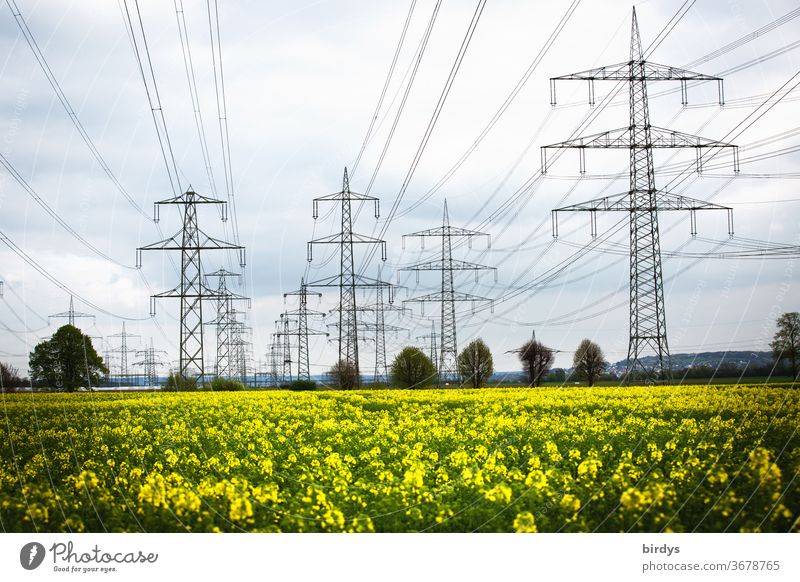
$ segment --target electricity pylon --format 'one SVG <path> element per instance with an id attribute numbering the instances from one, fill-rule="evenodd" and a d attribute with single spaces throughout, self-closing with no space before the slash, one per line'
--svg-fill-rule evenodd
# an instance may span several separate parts
<path id="1" fill-rule="evenodd" d="M 476 283 L 481 270 L 494 270 L 496 279 L 496 268 L 454 259 L 452 257 L 452 238 L 466 238 L 471 246 L 471 239 L 478 236 L 490 237 L 486 233 L 450 226 L 447 205 L 445 200 L 442 226 L 409 234 L 403 236 L 403 241 L 408 237 L 419 237 L 424 241 L 425 237 L 441 238 L 441 258 L 402 268 L 401 271 L 415 271 L 418 278 L 421 271 L 441 271 L 441 288 L 439 292 L 413 298 L 403 301 L 423 304 L 423 313 L 425 303 L 434 302 L 441 304 L 441 324 L 438 375 L 439 381 L 455 380 L 457 376 L 457 339 L 455 309 L 455 302 L 471 302 L 473 306 L 477 302 L 490 302 L 493 300 L 483 297 L 454 291 L 454 271 L 475 271 Z"/>
<path id="2" fill-rule="evenodd" d="M 83 318 L 90 318 L 95 319 L 95 316 L 90 314 L 78 312 L 75 311 L 74 306 L 73 298 L 71 295 L 70 298 L 69 307 L 67 311 L 55 314 L 49 316 L 49 318 L 56 318 L 67 319 L 69 325 L 76 327 L 76 319 Z"/>
<path id="3" fill-rule="evenodd" d="M 678 195 L 656 188 L 652 148 L 696 148 L 697 172 L 702 172 L 702 151 L 712 148 L 731 148 L 733 152 L 734 172 L 738 172 L 738 149 L 733 145 L 650 125 L 647 91 L 647 81 L 680 81 L 682 104 L 687 105 L 687 81 L 717 81 L 720 106 L 724 103 L 721 78 L 645 61 L 643 54 L 635 9 L 633 9 L 629 62 L 588 70 L 551 79 L 551 103 L 555 106 L 555 81 L 560 80 L 589 80 L 589 102 L 594 105 L 594 80 L 625 81 L 628 85 L 630 120 L 629 126 L 542 147 L 542 174 L 547 170 L 547 149 L 578 148 L 580 156 L 580 172 L 585 173 L 585 148 L 627 148 L 630 152 L 629 191 L 619 194 L 559 208 L 553 210 L 553 236 L 558 237 L 557 212 L 589 211 L 592 236 L 597 235 L 596 216 L 597 211 L 618 211 L 630 213 L 630 328 L 626 378 L 641 374 L 650 379 L 670 376 L 670 359 L 667 337 L 658 219 L 658 211 L 690 211 L 692 236 L 696 234 L 696 210 L 727 210 L 729 234 L 733 235 L 732 208 Z M 656 355 L 656 366 L 647 366 L 642 360 L 648 351 Z"/>
<path id="4" fill-rule="evenodd" d="M 324 313 L 308 309 L 308 296 L 309 294 L 321 297 L 321 294 L 316 292 L 309 292 L 304 278 L 301 278 L 300 290 L 289 292 L 284 294 L 284 299 L 289 296 L 298 296 L 298 305 L 297 309 L 285 312 L 285 316 L 296 316 L 297 326 L 295 330 L 287 330 L 285 340 L 290 336 L 297 336 L 298 345 L 297 378 L 301 380 L 310 380 L 310 370 L 308 340 L 310 335 L 321 335 L 328 336 L 326 332 L 309 329 L 308 322 L 308 317 L 324 317 Z"/>
<path id="5" fill-rule="evenodd" d="M 151 296 L 151 315 L 155 315 L 155 300 L 159 298 L 180 298 L 179 362 L 179 373 L 186 377 L 198 376 L 201 384 L 205 384 L 205 376 L 203 346 L 203 322 L 202 304 L 203 300 L 219 300 L 223 298 L 214 290 L 207 287 L 203 281 L 201 258 L 201 250 L 235 250 L 239 252 L 240 265 L 245 266 L 244 247 L 207 236 L 198 226 L 197 205 L 222 205 L 222 221 L 226 220 L 226 202 L 198 194 L 189 188 L 186 193 L 154 203 L 154 220 L 159 221 L 159 210 L 161 205 L 178 205 L 182 210 L 183 225 L 181 230 L 170 238 L 137 249 L 136 267 L 141 267 L 141 252 L 148 250 L 174 250 L 181 251 L 181 281 L 174 289 Z"/>
<path id="6" fill-rule="evenodd" d="M 233 313 L 233 300 L 245 300 L 249 302 L 249 298 L 231 292 L 227 286 L 227 279 L 233 277 L 240 277 L 240 275 L 222 268 L 212 273 L 205 275 L 206 280 L 214 276 L 218 279 L 216 291 L 219 297 L 217 301 L 217 314 L 216 319 L 205 324 L 216 326 L 217 336 L 217 343 L 216 362 L 214 371 L 216 376 L 225 378 L 231 376 L 233 370 L 231 348 L 231 327 L 234 322 Z"/>
<path id="7" fill-rule="evenodd" d="M 135 354 L 141 358 L 138 362 L 134 362 L 134 366 L 142 366 L 144 369 L 144 374 L 147 386 L 152 387 L 156 386 L 158 382 L 157 367 L 168 364 L 161 360 L 157 354 L 166 354 L 167 352 L 163 350 L 156 350 L 153 346 L 153 342 L 151 338 L 149 347 L 143 350 L 138 350 Z"/>
<path id="8" fill-rule="evenodd" d="M 229 339 L 231 350 L 231 373 L 243 383 L 246 383 L 248 374 L 249 362 L 249 350 L 251 342 L 247 339 L 247 335 L 252 331 L 251 327 L 245 325 L 245 321 L 239 321 L 236 316 L 242 312 L 232 309 L 230 311 L 230 339 Z"/>
<path id="9" fill-rule="evenodd" d="M 269 373 L 271 385 L 279 386 L 280 382 L 279 377 L 279 370 L 282 362 L 281 343 L 276 331 L 275 333 L 271 334 L 271 340 L 268 351 Z"/>
<path id="10" fill-rule="evenodd" d="M 140 337 L 139 335 L 126 333 L 125 322 L 122 323 L 122 332 L 106 336 L 109 338 L 120 338 L 121 342 L 119 348 L 109 350 L 113 353 L 120 353 L 120 374 L 117 381 L 118 387 L 122 385 L 123 380 L 129 380 L 128 355 L 130 353 L 135 353 L 137 350 L 133 348 L 128 348 L 127 339 L 133 337 Z"/>
<path id="11" fill-rule="evenodd" d="M 431 333 L 415 337 L 418 340 L 429 340 L 429 356 L 438 373 L 438 366 L 439 364 L 437 354 L 437 338 L 435 326 L 435 322 L 431 319 Z"/>
<path id="12" fill-rule="evenodd" d="M 319 218 L 319 202 L 333 202 L 341 204 L 341 229 L 339 233 L 313 240 L 308 243 L 308 261 L 312 261 L 312 249 L 315 244 L 332 244 L 340 246 L 340 270 L 338 275 L 306 284 L 310 287 L 339 287 L 339 332 L 338 347 L 339 361 L 351 365 L 356 373 L 356 384 L 360 386 L 360 372 L 359 368 L 356 289 L 366 287 L 375 288 L 376 284 L 384 284 L 362 276 L 356 273 L 353 252 L 353 244 L 381 244 L 381 259 L 386 261 L 386 244 L 383 240 L 353 232 L 353 222 L 351 210 L 351 202 L 373 201 L 375 206 L 375 219 L 379 218 L 379 199 L 350 191 L 348 173 L 345 167 L 341 192 L 315 198 L 313 202 L 313 218 Z M 394 301 L 390 290 L 390 302 Z"/>

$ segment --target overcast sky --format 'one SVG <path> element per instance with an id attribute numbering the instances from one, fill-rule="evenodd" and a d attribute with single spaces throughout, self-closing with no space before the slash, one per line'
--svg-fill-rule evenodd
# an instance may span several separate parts
<path id="1" fill-rule="evenodd" d="M 491 311 L 458 306 L 458 347 L 480 335 L 492 347 L 497 370 L 519 370 L 512 350 L 532 335 L 561 351 L 556 364 L 568 366 L 577 343 L 586 336 L 601 344 L 610 362 L 626 357 L 628 338 L 628 273 L 626 216 L 616 213 L 597 216 L 600 236 L 612 235 L 597 250 L 568 259 L 591 240 L 587 215 L 562 215 L 558 242 L 552 243 L 550 209 L 628 190 L 626 152 L 589 150 L 586 176 L 579 180 L 577 152 L 569 150 L 553 162 L 546 177 L 515 198 L 520 188 L 540 171 L 540 146 L 566 140 L 593 110 L 587 105 L 587 84 L 575 81 L 558 84 L 558 108 L 549 106 L 549 77 L 628 60 L 631 4 L 619 1 L 581 2 L 502 117 L 453 176 L 431 195 L 430 191 L 472 144 L 535 59 L 572 2 L 488 1 L 423 155 L 385 235 L 389 249 L 383 275 L 396 281 L 396 268 L 435 257 L 437 246 L 400 241 L 403 234 L 440 225 L 446 197 L 452 225 L 481 229 L 492 236 L 491 250 L 481 241 L 454 250 L 454 257 L 497 267 L 497 283 L 491 273 L 458 275 L 457 290 L 500 300 Z M 252 326 L 254 359 L 264 359 L 274 322 L 283 308 L 282 293 L 296 289 L 307 268 L 306 241 L 338 231 L 339 214 L 324 205 L 318 221 L 312 218 L 312 198 L 340 190 L 343 167 L 352 165 L 364 140 L 409 8 L 410 2 L 219 2 L 237 220 L 248 257 L 244 292 L 254 299 L 246 321 Z M 150 341 L 177 359 L 177 301 L 161 300 L 155 320 L 149 319 L 149 294 L 174 287 L 179 279 L 165 252 L 144 254 L 142 271 L 133 270 L 136 248 L 178 232 L 181 220 L 174 208 L 164 209 L 158 228 L 129 203 L 95 160 L 48 83 L 8 6 L 0 6 L 0 153 L 73 230 L 116 262 L 100 257 L 67 233 L 4 168 L 0 168 L 0 232 L 57 280 L 106 314 L 76 298 L 76 309 L 97 315 L 79 324 L 91 336 L 119 333 L 124 316 L 135 347 Z M 171 196 L 170 184 L 121 6 L 117 2 L 16 0 L 18 6 L 77 116 L 125 191 L 151 217 L 153 202 Z M 698 217 L 699 235 L 692 239 L 686 213 L 660 214 L 669 344 L 673 353 L 730 349 L 766 349 L 779 313 L 799 310 L 798 265 L 787 259 L 694 259 L 685 254 L 731 250 L 724 211 Z M 734 179 L 728 156 L 720 155 L 703 175 L 693 173 L 694 151 L 656 150 L 657 186 L 734 207 L 737 238 L 800 245 L 800 198 L 798 194 L 800 93 L 795 91 L 740 135 L 742 173 Z M 183 4 L 214 180 L 210 181 L 202 159 L 173 2 L 142 0 L 140 6 L 165 119 L 183 184 L 203 194 L 226 198 L 205 1 L 184 0 Z M 800 50 L 777 51 L 800 41 L 798 18 L 693 68 L 708 74 L 725 74 L 726 108 L 715 106 L 717 85 L 689 86 L 689 108 L 682 108 L 676 83 L 650 84 L 652 124 L 723 140 L 770 95 L 798 71 Z M 380 197 L 384 219 L 395 201 L 438 100 L 477 3 L 443 1 L 409 97 L 370 193 Z M 5 281 L 5 298 L 0 304 L 0 358 L 26 370 L 28 352 L 61 323 L 46 316 L 66 310 L 70 295 L 0 244 L 0 280 Z M 651 61 L 685 67 L 796 9 L 796 2 L 698 0 L 657 47 Z M 419 0 L 373 135 L 350 183 L 354 191 L 365 192 L 391 129 L 416 52 L 436 2 Z M 652 0 L 636 4 L 644 46 L 648 47 L 684 2 Z M 415 304 L 411 316 L 386 321 L 410 330 L 387 338 L 390 354 L 429 330 L 436 304 L 421 312 Z M 623 89 L 582 133 L 628 126 L 627 93 Z M 438 290 L 435 274 L 403 275 L 397 301 Z M 338 263 L 332 248 L 319 247 L 307 274 L 312 280 L 335 274 Z M 335 346 L 317 338 L 311 342 L 312 374 L 324 371 L 335 360 Z M 211 236 L 231 240 L 232 232 L 212 209 L 200 208 L 200 227 Z M 383 226 L 366 206 L 356 222 L 357 232 L 376 235 Z M 233 265 L 228 255 L 214 251 L 202 256 L 206 271 Z M 375 356 L 370 343 L 361 346 L 361 371 L 371 373 Z M 327 311 L 337 303 L 333 288 L 310 306 Z M 543 284 L 528 288 L 567 258 L 569 267 Z M 375 277 L 380 260 L 366 264 L 359 249 L 359 269 Z M 213 365 L 214 333 L 206 333 L 206 366 Z M 596 82 L 598 104 L 616 84 Z"/>

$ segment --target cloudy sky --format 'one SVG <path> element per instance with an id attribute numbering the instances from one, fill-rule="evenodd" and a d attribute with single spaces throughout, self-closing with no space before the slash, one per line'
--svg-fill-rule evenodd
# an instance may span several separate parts
<path id="1" fill-rule="evenodd" d="M 629 2 L 555 2 L 487 1 L 458 72 L 407 187 L 403 186 L 479 2 L 442 1 L 401 114 L 397 117 L 420 43 L 437 4 L 434 0 L 416 1 L 407 34 L 373 132 L 350 182 L 353 190 L 378 195 L 384 212 L 377 222 L 367 206 L 358 215 L 356 230 L 366 235 L 384 233 L 389 252 L 382 275 L 397 281 L 397 269 L 435 256 L 436 246 L 401 240 L 403 234 L 440 225 L 445 198 L 453 225 L 485 231 L 493 240 L 455 248 L 455 257 L 497 267 L 497 283 L 491 273 L 458 275 L 458 290 L 497 300 L 493 311 L 459 305 L 458 346 L 480 335 L 494 351 L 497 370 L 519 369 L 511 350 L 535 334 L 560 351 L 556 364 L 569 366 L 574 349 L 584 336 L 599 342 L 611 362 L 626 357 L 628 328 L 627 218 L 617 213 L 597 216 L 600 239 L 593 251 L 580 250 L 592 241 L 586 215 L 562 215 L 558 241 L 551 238 L 550 209 L 628 190 L 626 152 L 589 150 L 586 175 L 580 178 L 575 150 L 554 159 L 545 178 L 539 177 L 541 146 L 568 139 L 584 121 L 582 134 L 628 126 L 626 90 L 590 109 L 585 82 L 559 83 L 557 108 L 550 107 L 548 78 L 628 59 L 631 10 Z M 178 232 L 181 220 L 175 208 L 164 209 L 158 226 L 151 221 L 153 202 L 173 195 L 127 25 L 123 2 L 17 0 L 16 4 L 69 103 L 110 170 L 100 166 L 46 78 L 10 7 L 0 6 L 0 153 L 28 189 L 0 166 L 0 278 L 6 285 L 0 308 L 0 358 L 26 370 L 28 352 L 60 322 L 47 316 L 67 309 L 71 290 L 78 310 L 97 316 L 80 324 L 88 334 L 100 337 L 119 332 L 124 319 L 136 347 L 150 341 L 177 359 L 177 306 L 174 300 L 160 301 L 156 318 L 149 318 L 149 294 L 174 287 L 179 279 L 166 253 L 145 253 L 141 272 L 134 268 L 136 248 Z M 766 348 L 778 313 L 799 310 L 797 264 L 787 258 L 705 258 L 701 256 L 775 244 L 800 244 L 799 91 L 790 92 L 763 116 L 747 117 L 799 70 L 800 17 L 787 18 L 755 38 L 747 36 L 797 9 L 793 1 L 652 0 L 636 4 L 644 46 L 661 38 L 650 60 L 725 77 L 726 107 L 716 106 L 716 84 L 689 86 L 689 107 L 683 108 L 675 83 L 650 84 L 652 124 L 741 145 L 741 174 L 734 179 L 729 156 L 721 154 L 698 176 L 693 151 L 656 151 L 657 186 L 735 208 L 736 239 L 728 239 L 725 212 L 709 212 L 698 217 L 699 236 L 692 238 L 686 213 L 660 214 L 669 340 L 672 352 Z M 249 257 L 243 286 L 234 289 L 254 298 L 248 314 L 255 360 L 263 359 L 286 292 L 296 289 L 303 275 L 316 280 L 336 273 L 334 248 L 317 247 L 312 264 L 306 262 L 306 241 L 338 231 L 339 211 L 323 205 L 318 221 L 312 218 L 312 198 L 339 190 L 343 168 L 354 164 L 364 141 L 411 5 L 407 2 L 325 1 L 218 2 L 237 224 Z M 160 99 L 182 187 L 226 199 L 206 2 L 182 1 L 211 170 L 204 163 L 173 1 L 141 0 L 139 4 Z M 386 322 L 410 329 L 387 338 L 391 353 L 428 331 L 437 306 Z M 437 290 L 437 276 L 401 274 L 397 301 Z M 200 208 L 200 227 L 212 237 L 232 239 L 232 221 L 224 225 L 212 209 Z M 312 340 L 312 374 L 324 371 L 335 359 L 335 344 Z M 206 270 L 235 266 L 227 253 L 209 252 L 202 257 Z M 358 249 L 359 269 L 374 277 L 381 262 Z M 523 78 L 515 97 L 475 148 L 471 147 Z M 327 290 L 312 307 L 327 311 L 336 305 L 335 290 Z M 375 354 L 368 343 L 361 348 L 363 372 L 371 372 Z M 619 88 L 614 82 L 597 82 L 597 103 Z M 207 363 L 213 362 L 213 334 L 207 333 Z M 565 13 L 569 20 L 543 52 Z M 402 192 L 393 221 L 383 221 Z M 691 4 L 677 25 L 671 18 Z M 448 172 L 469 151 L 456 172 Z"/>

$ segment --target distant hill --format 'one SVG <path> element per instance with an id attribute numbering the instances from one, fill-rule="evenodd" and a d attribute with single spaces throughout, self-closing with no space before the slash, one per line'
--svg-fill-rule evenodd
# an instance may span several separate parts
<path id="1" fill-rule="evenodd" d="M 672 369 L 677 370 L 692 367 L 702 366 L 716 368 L 723 364 L 734 365 L 739 368 L 749 367 L 747 368 L 770 366 L 775 362 L 770 351 L 760 351 L 749 350 L 745 351 L 726 351 L 671 354 Z M 622 360 L 611 365 L 610 370 L 615 371 L 625 369 L 626 361 Z M 648 356 L 641 359 L 645 365 L 656 365 L 656 356 Z"/>

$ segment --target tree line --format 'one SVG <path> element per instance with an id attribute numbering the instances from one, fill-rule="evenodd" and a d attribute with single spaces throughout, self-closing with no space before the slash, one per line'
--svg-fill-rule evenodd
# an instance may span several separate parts
<path id="1" fill-rule="evenodd" d="M 108 381 L 109 369 L 93 347 L 91 338 L 73 326 L 64 324 L 51 338 L 41 341 L 29 355 L 30 379 L 21 377 L 18 369 L 0 361 L 0 391 L 7 392 L 23 387 L 36 386 L 58 391 L 74 391 L 82 387 L 90 389 Z M 776 332 L 770 345 L 775 363 L 771 368 L 750 370 L 750 374 L 760 372 L 764 375 L 773 375 L 784 366 L 794 379 L 798 379 L 798 361 L 800 354 L 800 312 L 789 312 L 782 315 L 776 320 Z M 391 386 L 405 388 L 421 388 L 438 384 L 439 378 L 435 363 L 417 347 L 407 346 L 396 355 L 391 366 Z M 557 351 L 536 340 L 530 340 L 516 350 L 528 386 L 539 386 L 546 381 L 564 382 L 568 377 L 563 369 L 552 369 Z M 485 342 L 480 337 L 467 345 L 457 356 L 458 385 L 477 388 L 487 385 L 494 371 L 493 355 Z M 604 376 L 609 365 L 600 346 L 588 339 L 583 339 L 574 352 L 570 379 L 580 380 L 593 387 Z M 353 388 L 359 385 L 353 366 L 339 361 L 329 372 L 329 383 L 344 389 Z M 733 375 L 735 370 L 742 376 L 749 372 L 736 369 L 729 363 L 714 368 L 692 367 L 673 374 L 684 378 Z M 194 380 L 171 375 L 165 390 L 185 390 L 198 389 Z M 240 383 L 218 377 L 209 387 L 213 390 L 231 390 L 246 389 Z M 314 389 L 315 382 L 297 381 L 294 389 Z"/>

